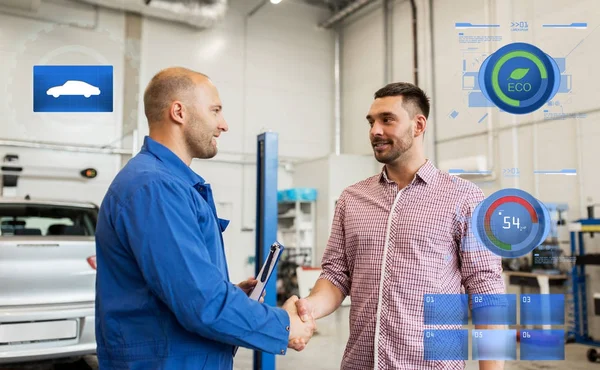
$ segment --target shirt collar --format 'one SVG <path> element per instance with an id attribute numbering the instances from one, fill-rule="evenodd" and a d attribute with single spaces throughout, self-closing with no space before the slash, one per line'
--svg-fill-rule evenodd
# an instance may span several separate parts
<path id="1" fill-rule="evenodd" d="M 432 182 L 434 178 L 436 173 L 436 167 L 432 164 L 430 160 L 426 160 L 425 164 L 420 167 L 415 176 L 413 182 L 418 178 L 427 184 L 428 183 Z M 386 166 L 384 165 L 381 172 L 380 177 L 380 181 L 390 183 L 394 181 L 389 180 L 387 175 Z"/>
<path id="2" fill-rule="evenodd" d="M 143 145 L 140 152 L 146 152 L 152 154 L 164 164 L 174 174 L 189 183 L 193 186 L 197 184 L 204 184 L 205 180 L 197 174 L 187 165 L 172 151 L 162 144 L 154 140 L 148 136 L 145 136 Z"/>

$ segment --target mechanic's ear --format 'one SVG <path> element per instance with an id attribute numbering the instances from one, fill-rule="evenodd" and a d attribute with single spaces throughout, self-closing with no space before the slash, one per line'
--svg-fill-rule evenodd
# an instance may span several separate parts
<path id="1" fill-rule="evenodd" d="M 181 124 L 185 124 L 185 119 L 187 114 L 186 109 L 182 102 L 178 101 L 174 101 L 171 105 L 169 113 L 171 119 L 177 123 Z"/>

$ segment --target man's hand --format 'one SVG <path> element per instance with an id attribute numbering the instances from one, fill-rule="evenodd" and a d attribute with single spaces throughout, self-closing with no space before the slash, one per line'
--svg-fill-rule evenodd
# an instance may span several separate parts
<path id="1" fill-rule="evenodd" d="M 297 307 L 298 316 L 301 318 L 303 322 L 308 322 L 312 320 L 314 320 L 315 314 L 315 312 L 314 307 L 308 299 L 304 298 L 296 301 L 296 309 Z"/>
<path id="2" fill-rule="evenodd" d="M 247 280 L 240 283 L 237 286 L 244 291 L 246 295 L 249 295 L 257 284 L 258 280 L 254 279 L 254 277 L 251 277 L 247 279 Z M 260 300 L 258 301 L 262 303 L 264 302 L 264 298 L 266 294 L 266 289 L 262 294 Z"/>
<path id="3" fill-rule="evenodd" d="M 299 300 L 297 296 L 293 296 L 285 302 L 282 308 L 287 311 L 290 318 L 290 332 L 288 344 L 288 347 L 301 352 L 306 346 L 316 330 L 316 325 L 314 320 L 311 316 L 307 322 L 303 322 L 298 315 L 297 307 L 296 305 Z"/>
<path id="4" fill-rule="evenodd" d="M 296 305 L 297 313 L 301 320 L 305 323 L 315 323 L 315 331 L 316 329 L 316 321 L 314 320 L 315 314 L 314 307 L 308 299 L 305 298 L 296 300 L 295 305 Z M 301 338 L 294 338 L 289 341 L 288 346 L 298 351 L 304 349 L 307 343 Z"/>

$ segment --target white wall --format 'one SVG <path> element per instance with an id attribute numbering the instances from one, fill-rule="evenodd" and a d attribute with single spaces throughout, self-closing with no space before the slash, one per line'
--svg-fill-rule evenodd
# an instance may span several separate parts
<path id="1" fill-rule="evenodd" d="M 63 6 L 45 2 L 40 12 L 53 21 L 41 21 L 0 12 L 0 90 L 3 97 L 0 101 L 0 139 L 53 142 L 71 145 L 104 145 L 121 136 L 123 74 L 123 41 L 124 15 L 119 13 L 103 10 L 98 11 L 96 30 L 85 28 L 94 25 L 95 13 L 93 7 L 79 4 L 71 8 L 70 12 L 65 12 Z M 110 113 L 65 114 L 57 113 L 33 113 L 32 82 L 33 66 L 43 64 L 109 64 L 114 66 L 114 111 Z M 0 158 L 9 153 L 19 154 L 21 164 L 25 166 L 58 167 L 78 169 L 93 167 L 98 170 L 98 177 L 88 182 L 58 180 L 22 179 L 19 184 L 18 196 L 29 194 L 33 197 L 46 197 L 73 200 L 100 202 L 120 165 L 118 156 L 0 147 Z M 58 22 L 80 22 L 84 27 L 78 28 L 60 25 Z"/>
<path id="2" fill-rule="evenodd" d="M 519 41 L 533 43 L 552 57 L 564 57 L 584 38 L 589 35 L 567 58 L 567 69 L 572 75 L 573 94 L 569 105 L 563 104 L 565 113 L 595 111 L 583 119 L 544 120 L 543 108 L 533 113 L 519 116 L 499 113 L 497 109 L 489 109 L 493 129 L 496 133 L 494 142 L 496 154 L 493 158 L 500 178 L 490 192 L 497 188 L 517 185 L 539 197 L 543 201 L 568 202 L 572 209 L 571 213 L 573 217 L 585 216 L 584 210 L 588 196 L 598 200 L 600 193 L 593 185 L 600 183 L 593 167 L 593 143 L 596 138 L 594 116 L 600 105 L 594 97 L 600 77 L 600 73 L 593 68 L 593 61 L 598 55 L 595 45 L 600 41 L 600 35 L 591 32 L 599 23 L 598 19 L 587 15 L 600 10 L 600 3 L 593 1 L 581 1 L 573 3 L 567 1 L 537 2 L 486 1 L 489 11 L 485 12 L 480 0 L 458 2 L 434 1 L 435 50 L 436 54 L 435 78 L 437 106 L 440 118 L 437 127 L 437 139 L 443 142 L 438 147 L 440 158 L 454 158 L 466 155 L 487 154 L 486 123 L 478 124 L 478 120 L 487 110 L 483 108 L 468 108 L 461 87 L 461 47 L 457 40 L 458 30 L 454 30 L 454 22 L 461 21 L 501 24 L 501 28 L 492 30 L 492 34 L 502 36 L 504 41 L 490 45 L 488 49 L 492 51 L 507 43 Z M 588 30 L 554 30 L 542 28 L 542 24 L 563 23 L 571 19 L 581 19 L 573 22 L 588 22 Z M 532 170 L 577 168 L 580 176 L 575 177 L 535 176 Z M 507 24 L 517 19 L 529 22 L 529 32 L 511 32 Z M 521 175 L 518 180 L 502 178 L 501 168 L 520 167 Z M 447 116 L 453 108 L 462 113 L 454 121 Z M 554 100 L 569 100 L 567 94 L 558 94 Z M 585 179 L 582 193 L 579 188 L 579 181 Z M 580 130 L 578 143 L 578 125 Z"/>
<path id="3" fill-rule="evenodd" d="M 494 153 L 495 171 L 499 178 L 492 186 L 482 188 L 487 195 L 502 188 L 518 187 L 529 192 L 544 202 L 564 202 L 570 205 L 570 220 L 586 217 L 585 208 L 591 201 L 597 203 L 600 198 L 600 177 L 597 171 L 599 131 L 597 127 L 600 105 L 597 96 L 600 73 L 595 66 L 595 60 L 600 56 L 597 46 L 600 41 L 600 33 L 593 32 L 600 24 L 600 19 L 592 14 L 600 13 L 600 3 L 593 0 L 572 2 L 564 0 L 540 1 L 468 0 L 457 2 L 434 0 L 435 84 L 438 116 L 437 139 L 443 141 L 438 146 L 439 160 L 474 155 L 487 155 L 489 149 L 486 132 L 488 122 L 477 124 L 478 119 L 487 111 L 494 131 Z M 534 44 L 554 58 L 569 55 L 566 60 L 567 70 L 572 76 L 572 94 L 558 94 L 554 100 L 562 101 L 564 113 L 589 112 L 583 119 L 544 120 L 543 109 L 552 109 L 547 106 L 533 113 L 520 116 L 499 113 L 497 109 L 468 108 L 461 87 L 461 65 L 463 45 L 458 44 L 454 22 L 490 23 L 501 24 L 501 28 L 478 32 L 483 35 L 488 34 L 503 36 L 502 42 L 487 45 L 489 52 L 511 42 L 526 42 Z M 569 22 L 588 22 L 587 30 L 543 29 L 542 24 L 562 24 Z M 533 170 L 555 170 L 564 168 L 577 168 L 577 177 L 563 176 L 534 175 Z M 589 292 L 600 292 L 600 268 L 588 267 Z M 529 30 L 525 32 L 510 32 L 511 21 L 528 21 Z M 516 179 L 502 177 L 502 169 L 519 167 L 521 175 Z M 586 237 L 587 252 L 599 252 L 598 240 Z M 590 316 L 590 328 L 595 336 L 600 335 L 600 320 Z M 448 113 L 454 109 L 461 112 L 455 121 L 449 118 Z M 475 31 L 465 31 L 475 35 Z"/>
<path id="4" fill-rule="evenodd" d="M 192 167 L 212 185 L 220 214 L 232 221 L 225 234 L 226 248 L 232 281 L 239 281 L 253 274 L 253 267 L 246 264 L 248 256 L 254 256 L 255 236 L 253 231 L 242 232 L 242 228 L 253 228 L 255 224 L 256 196 L 256 167 L 252 164 L 223 163 L 218 160 L 256 161 L 256 136 L 265 128 L 279 133 L 279 158 L 288 159 L 321 157 L 332 151 L 333 93 L 333 33 L 315 26 L 329 14 L 327 10 L 295 1 L 286 1 L 276 6 L 268 3 L 247 21 L 245 16 L 259 1 L 231 0 L 225 20 L 209 30 L 201 30 L 156 19 L 142 19 L 139 40 L 136 33 L 137 21 L 126 18 L 121 12 L 102 9 L 98 10 L 98 25 L 93 29 L 55 26 L 56 21 L 79 22 L 91 28 L 97 16 L 93 7 L 65 0 L 56 0 L 51 3 L 42 3 L 45 21 L 30 19 L 40 15 L 14 16 L 0 12 L 0 90 L 9 99 L 0 99 L 0 138 L 98 146 L 110 144 L 131 148 L 133 137 L 127 134 L 131 112 L 136 115 L 139 130 L 137 150 L 148 131 L 141 98 L 144 88 L 154 74 L 164 68 L 177 65 L 191 68 L 209 75 L 219 89 L 230 131 L 220 138 L 220 154 L 213 161 L 194 161 Z M 53 64 L 110 64 L 114 66 L 114 112 L 99 114 L 32 114 L 31 74 L 33 64 Z M 18 195 L 100 201 L 112 179 L 128 156 L 72 153 L 42 150 L 0 147 L 0 157 L 9 152 L 19 154 L 23 165 L 52 166 L 93 166 L 99 170 L 99 177 L 87 183 L 22 179 Z M 279 188 L 292 187 L 292 175 L 282 167 L 278 176 Z M 123 65 L 131 56 L 132 50 L 140 64 Z M 131 104 L 136 98 L 138 102 L 137 112 Z M 21 43 L 26 43 L 27 49 L 21 50 Z M 125 134 L 125 142 L 117 140 Z"/>
<path id="5" fill-rule="evenodd" d="M 367 114 L 375 92 L 384 85 L 384 45 L 383 12 L 380 5 L 375 4 L 366 8 L 345 22 L 342 32 L 341 54 L 342 106 L 342 152 L 349 154 L 372 154 L 372 149 L 369 144 L 368 131 L 368 125 L 365 118 Z"/>
<path id="6" fill-rule="evenodd" d="M 570 1 L 566 0 L 531 0 L 527 1 L 505 0 L 433 0 L 433 43 L 431 48 L 435 56 L 432 73 L 425 72 L 430 66 L 428 0 L 417 2 L 418 15 L 419 83 L 432 98 L 432 116 L 429 121 L 429 138 L 436 136 L 437 163 L 444 160 L 477 155 L 487 156 L 497 176 L 495 182 L 479 184 L 487 195 L 502 188 L 517 187 L 529 192 L 542 201 L 569 203 L 569 220 L 585 217 L 585 207 L 591 202 L 600 203 L 600 176 L 596 170 L 600 150 L 597 144 L 600 140 L 597 120 L 600 116 L 600 103 L 597 98 L 600 71 L 594 66 L 599 54 L 600 33 L 596 29 L 600 24 L 600 2 L 593 0 Z M 567 56 L 567 70 L 572 76 L 572 95 L 558 94 L 555 100 L 562 101 L 565 113 L 587 112 L 587 118 L 544 121 L 543 108 L 531 114 L 515 116 L 490 108 L 470 108 L 461 85 L 463 50 L 474 45 L 458 43 L 458 31 L 473 35 L 500 35 L 504 40 L 481 45 L 484 51 L 491 52 L 508 43 L 519 41 L 535 44 L 552 57 Z M 383 84 L 384 66 L 383 9 L 380 1 L 376 1 L 346 21 L 343 28 L 342 90 L 343 124 L 343 148 L 346 153 L 370 154 L 364 117 L 372 99 L 373 92 Z M 410 26 L 410 7 L 408 1 L 395 1 L 393 16 L 393 81 L 412 81 L 412 34 Z M 455 22 L 470 22 L 476 24 L 500 24 L 500 29 L 463 31 L 455 29 Z M 562 176 L 534 175 L 533 170 L 555 170 L 563 168 L 577 168 L 578 176 Z M 543 29 L 542 24 L 562 24 L 572 22 L 588 22 L 586 30 Z M 589 267 L 590 293 L 600 292 L 600 268 Z M 525 32 L 510 32 L 510 22 L 528 21 L 529 30 Z M 518 179 L 502 177 L 502 169 L 519 167 L 521 175 Z M 599 253 L 598 238 L 586 238 L 586 247 L 591 252 Z M 593 334 L 600 335 L 600 320 L 590 317 Z M 453 120 L 447 115 L 456 109 L 460 114 Z M 488 128 L 492 130 L 491 146 L 487 134 Z M 480 125 L 479 120 L 486 113 L 490 114 Z"/>
<path id="7" fill-rule="evenodd" d="M 389 82 L 407 82 L 414 83 L 412 16 L 410 2 L 401 0 L 390 1 L 392 17 L 389 31 L 392 39 L 390 80 L 386 82 L 385 65 L 385 31 L 383 1 L 375 1 L 344 21 L 341 29 L 342 51 L 341 68 L 342 90 L 342 152 L 351 154 L 373 155 L 368 136 L 368 125 L 365 117 L 373 100 L 374 93 Z M 427 85 L 426 66 L 421 66 L 419 85 L 428 93 Z M 426 136 L 426 151 L 432 156 L 433 150 L 432 145 L 427 144 L 432 136 L 429 132 Z M 427 29 L 420 26 L 418 39 L 424 38 Z M 420 49 L 419 56 L 423 58 L 425 51 Z M 425 16 L 419 13 L 419 17 Z"/>
<path id="8" fill-rule="evenodd" d="M 317 22 L 328 15 L 326 10 L 297 2 L 283 2 L 275 6 L 267 4 L 250 18 L 245 15 L 259 2 L 233 0 L 224 21 L 210 30 L 200 31 L 152 19 L 145 19 L 142 26 L 140 95 L 153 75 L 161 69 L 177 65 L 197 70 L 208 75 L 217 87 L 224 105 L 224 114 L 230 130 L 220 137 L 218 158 L 255 159 L 256 139 L 263 129 L 269 129 L 279 133 L 279 153 L 280 157 L 311 158 L 327 155 L 331 150 L 333 113 L 333 35 L 330 31 L 317 29 Z M 212 185 L 217 203 L 231 212 L 231 223 L 225 234 L 226 249 L 232 281 L 242 280 L 253 274 L 253 267 L 246 264 L 248 257 L 254 255 L 255 233 L 241 230 L 254 227 L 256 208 L 256 166 L 228 164 L 208 161 L 195 161 L 192 167 Z M 281 168 L 278 177 L 278 188 L 292 187 L 292 174 Z M 141 137 L 147 133 L 147 123 L 140 108 L 139 128 Z"/>

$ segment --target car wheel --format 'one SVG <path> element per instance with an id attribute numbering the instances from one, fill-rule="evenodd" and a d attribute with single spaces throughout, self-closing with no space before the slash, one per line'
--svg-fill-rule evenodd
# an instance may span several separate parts
<path id="1" fill-rule="evenodd" d="M 88 98 L 92 95 L 88 94 L 84 94 L 85 99 L 86 98 Z"/>
<path id="2" fill-rule="evenodd" d="M 61 95 L 57 94 L 53 94 L 51 95 L 55 98 L 57 98 Z"/>
<path id="3" fill-rule="evenodd" d="M 591 348 L 587 350 L 587 357 L 590 362 L 595 362 L 597 361 L 599 357 L 597 352 L 595 349 Z"/>
<path id="4" fill-rule="evenodd" d="M 54 365 L 54 370 L 89 370 L 98 369 L 92 367 L 83 359 L 77 359 L 79 360 L 60 363 L 58 363 Z"/>

